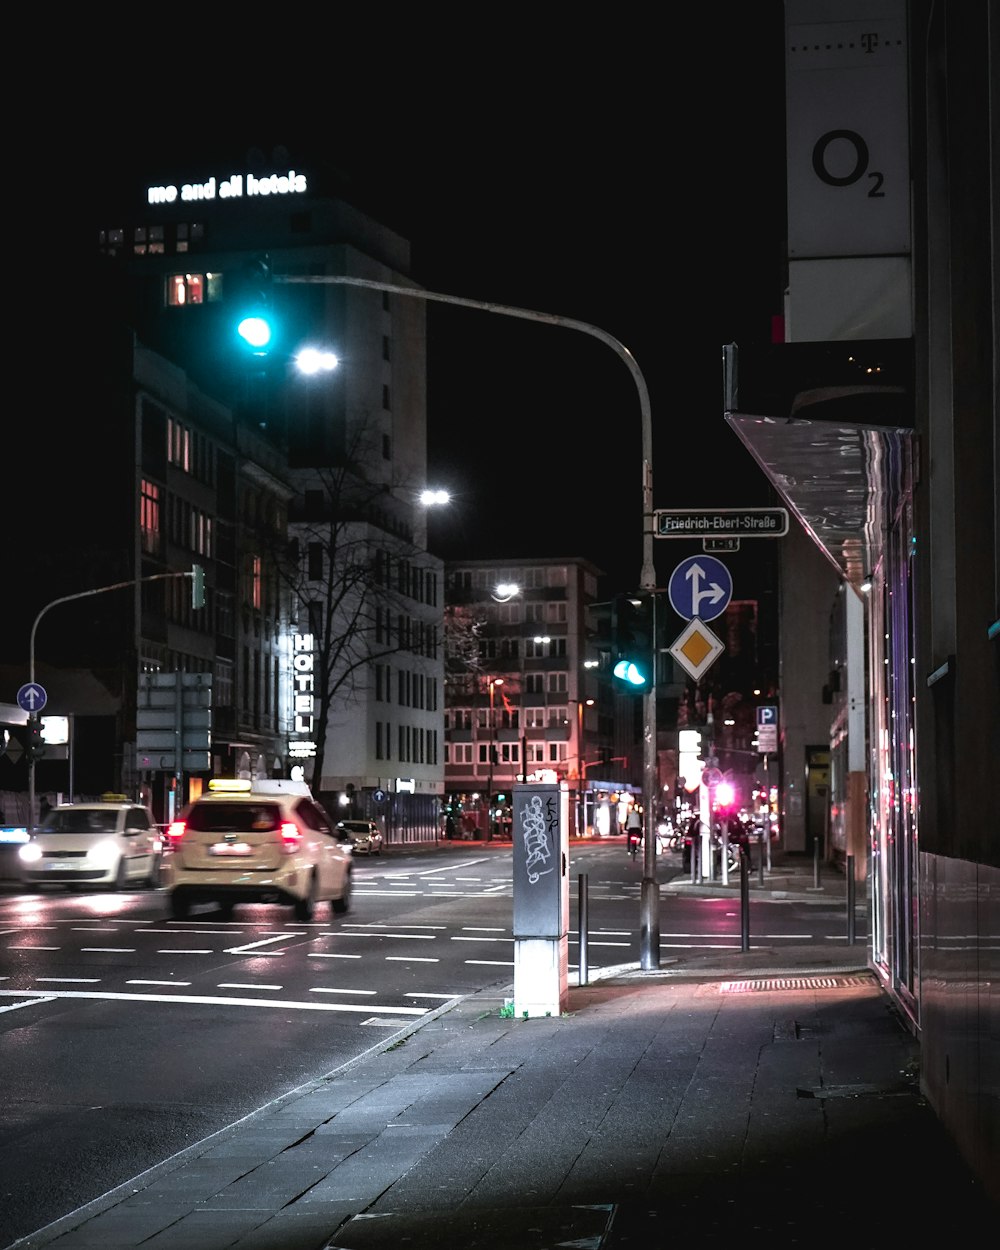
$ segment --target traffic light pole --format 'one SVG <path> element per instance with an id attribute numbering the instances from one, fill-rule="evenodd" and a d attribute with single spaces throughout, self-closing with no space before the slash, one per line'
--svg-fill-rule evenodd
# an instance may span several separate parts
<path id="1" fill-rule="evenodd" d="M 655 590 L 653 489 L 652 482 L 652 426 L 649 396 L 645 380 L 633 356 L 619 340 L 592 324 L 544 312 L 454 296 L 413 287 L 342 275 L 273 275 L 274 284 L 318 284 L 355 286 L 433 302 L 445 303 L 576 330 L 599 339 L 614 350 L 627 366 L 636 386 L 640 403 L 642 450 L 641 480 L 642 500 L 642 561 L 640 579 L 640 589 L 651 594 Z M 644 970 L 659 968 L 659 888 L 656 878 L 656 861 L 654 808 L 656 787 L 656 692 L 654 680 L 644 698 L 644 764 L 643 787 L 644 829 L 644 861 L 640 900 L 640 963 Z"/>
<path id="2" fill-rule="evenodd" d="M 201 584 L 199 580 L 200 566 L 195 566 L 188 572 L 160 574 L 113 584 L 58 598 L 45 605 L 36 615 L 30 632 L 29 647 L 29 685 L 35 686 L 35 639 L 38 626 L 43 616 L 55 606 L 72 601 L 148 582 L 185 577 L 192 577 L 195 594 Z M 27 830 L 29 837 L 33 836 L 35 825 L 35 758 L 34 751 L 30 751 L 28 761 L 28 809 Z M 202 606 L 194 601 L 193 606 Z"/>

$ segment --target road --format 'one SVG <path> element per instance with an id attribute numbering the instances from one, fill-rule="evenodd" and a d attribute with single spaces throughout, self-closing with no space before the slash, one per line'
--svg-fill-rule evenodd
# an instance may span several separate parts
<path id="1" fill-rule="evenodd" d="M 170 920 L 164 891 L 90 893 L 0 890 L 0 1056 L 5 1084 L 0 1119 L 0 1246 L 31 1233 L 294 1088 L 319 1078 L 373 1047 L 385 1046 L 402 1027 L 456 997 L 513 980 L 511 853 L 509 843 L 489 846 L 399 851 L 356 862 L 352 911 L 338 918 L 321 909 L 313 923 L 296 923 L 286 908 L 244 905 L 227 922 L 207 906 L 184 921 Z M 638 960 L 641 861 L 612 844 L 573 844 L 570 874 L 569 975 L 576 976 L 578 954 L 577 911 L 582 882 L 587 883 L 589 972 Z M 661 907 L 661 952 L 741 945 L 738 899 L 672 898 Z M 843 916 L 815 906 L 759 903 L 760 940 L 800 942 L 843 929 Z M 658 874 L 664 883 L 680 871 L 679 855 L 662 858 Z"/>

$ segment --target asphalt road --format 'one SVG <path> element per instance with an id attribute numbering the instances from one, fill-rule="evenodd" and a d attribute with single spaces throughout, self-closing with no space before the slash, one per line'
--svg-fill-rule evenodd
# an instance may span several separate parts
<path id="1" fill-rule="evenodd" d="M 0 1116 L 0 1245 L 32 1232 L 274 1099 L 383 1044 L 401 1025 L 455 997 L 512 980 L 513 970 L 510 844 L 392 853 L 358 861 L 352 910 L 342 918 L 321 910 L 313 924 L 295 923 L 288 908 L 242 906 L 228 923 L 207 906 L 184 921 L 170 920 L 163 891 L 115 893 L 30 892 L 7 886 L 0 894 L 0 1054 L 5 1080 Z M 578 954 L 577 914 L 582 888 L 587 888 L 589 968 L 637 960 L 641 866 L 618 843 L 573 848 L 570 878 L 570 968 L 574 976 Z M 661 950 L 739 946 L 738 902 L 731 898 L 672 899 L 661 911 Z M 821 907 L 772 904 L 759 916 L 770 940 L 794 942 L 842 927 L 842 916 Z M 659 866 L 663 882 L 680 872 L 679 856 L 665 856 Z"/>

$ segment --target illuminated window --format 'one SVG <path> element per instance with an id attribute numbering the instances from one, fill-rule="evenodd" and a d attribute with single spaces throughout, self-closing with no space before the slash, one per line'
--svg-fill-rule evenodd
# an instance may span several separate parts
<path id="1" fill-rule="evenodd" d="M 141 542 L 143 551 L 149 553 L 158 553 L 160 549 L 161 534 L 160 489 L 157 485 L 143 478 L 141 486 L 140 517 Z"/>
<path id="2" fill-rule="evenodd" d="M 166 298 L 169 306 L 181 307 L 219 301 L 222 295 L 222 273 L 179 273 L 168 276 Z"/>
<path id="3" fill-rule="evenodd" d="M 262 562 L 260 557 L 255 555 L 248 555 L 247 563 L 246 603 L 257 610 L 262 607 Z"/>
<path id="4" fill-rule="evenodd" d="M 182 468 L 185 472 L 190 472 L 191 431 L 173 418 L 168 418 L 167 427 L 167 435 L 168 441 L 167 456 L 168 462 Z"/>

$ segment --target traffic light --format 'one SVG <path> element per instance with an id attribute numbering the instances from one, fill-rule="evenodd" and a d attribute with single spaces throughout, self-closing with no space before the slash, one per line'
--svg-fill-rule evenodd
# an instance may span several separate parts
<path id="1" fill-rule="evenodd" d="M 199 609 L 205 607 L 205 576 L 203 566 L 196 563 L 191 567 L 192 589 L 192 609 Z"/>
<path id="2" fill-rule="evenodd" d="M 276 328 L 272 303 L 272 276 L 269 257 L 265 254 L 259 254 L 251 259 L 244 265 L 239 282 L 236 330 L 245 347 L 253 354 L 259 356 L 267 355 L 273 346 Z"/>
<path id="3" fill-rule="evenodd" d="M 32 763 L 45 756 L 45 745 L 42 735 L 41 717 L 32 714 L 28 716 L 27 725 L 26 747 L 25 751 L 27 762 Z"/>
<path id="4" fill-rule="evenodd" d="M 650 690 L 653 680 L 653 657 L 651 615 L 652 596 L 617 595 L 614 601 L 612 619 L 612 674 L 618 689 L 628 693 L 643 694 Z"/>

